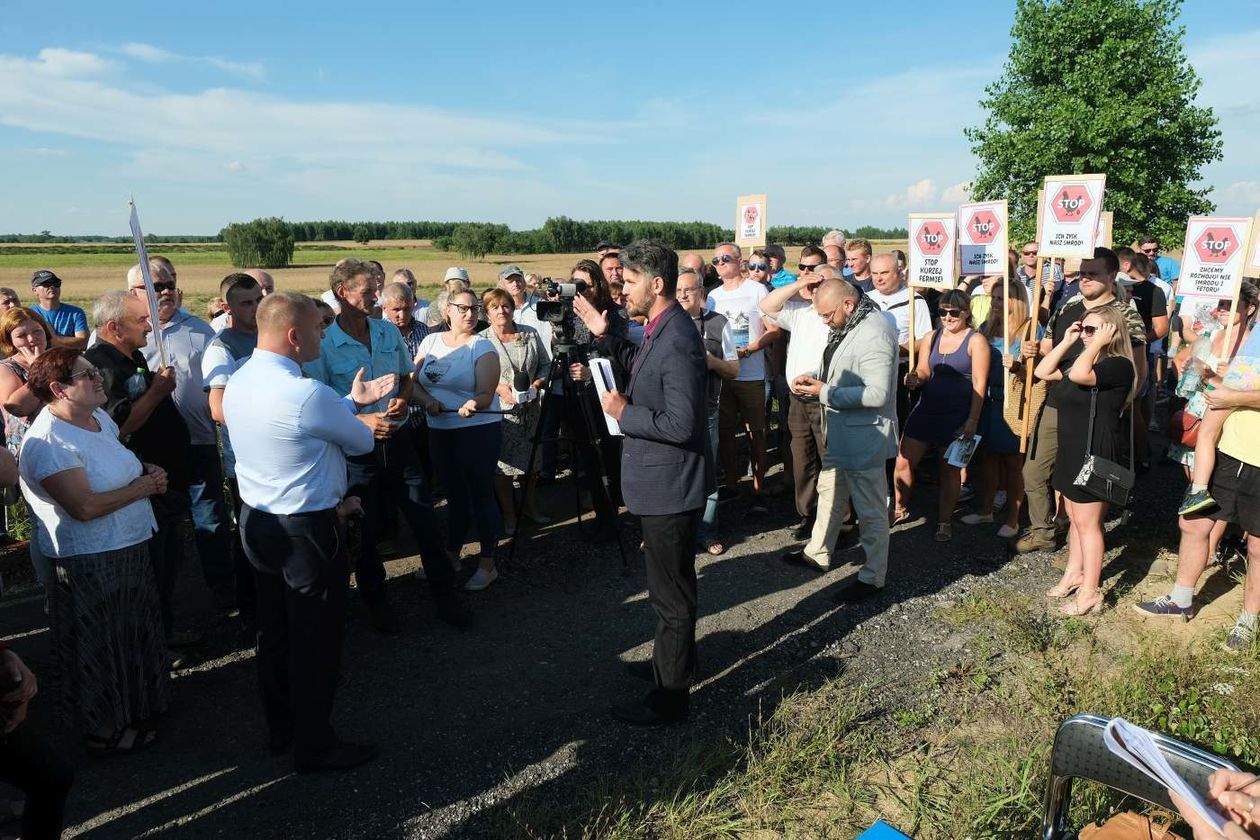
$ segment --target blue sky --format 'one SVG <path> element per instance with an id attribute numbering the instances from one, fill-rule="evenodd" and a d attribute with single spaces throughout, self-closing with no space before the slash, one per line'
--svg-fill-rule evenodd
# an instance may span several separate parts
<path id="1" fill-rule="evenodd" d="M 736 194 L 768 192 L 771 223 L 904 225 L 906 212 L 947 209 L 960 201 L 975 166 L 961 129 L 982 119 L 976 102 L 1006 57 L 1013 3 L 984 1 L 931 7 L 921 3 L 666 3 L 648 0 L 636 4 L 464 3 L 285 4 L 225 2 L 210 4 L 3 1 L 0 23 L 0 231 L 126 234 L 126 199 L 134 191 L 146 232 L 211 234 L 229 222 L 268 214 L 297 219 L 474 219 L 533 228 L 551 214 L 590 218 L 698 219 L 731 225 Z M 1183 12 L 1189 54 L 1204 82 L 1199 101 L 1218 110 L 1226 157 L 1203 172 L 1222 214 L 1252 214 L 1260 207 L 1260 89 L 1255 68 L 1260 49 L 1260 0 L 1189 0 Z"/>

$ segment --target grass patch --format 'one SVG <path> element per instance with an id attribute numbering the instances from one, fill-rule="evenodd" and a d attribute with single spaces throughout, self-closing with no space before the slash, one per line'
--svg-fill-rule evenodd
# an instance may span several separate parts
<path id="1" fill-rule="evenodd" d="M 1007 589 L 977 589 L 933 617 L 967 636 L 961 651 L 936 665 L 898 700 L 898 692 L 836 680 L 810 692 L 793 695 L 751 729 L 747 742 L 692 749 L 667 771 L 608 781 L 559 806 L 527 792 L 512 804 L 501 828 L 506 836 L 595 838 L 700 837 L 853 837 L 880 816 L 915 838 L 1024 838 L 1037 835 L 1053 735 L 1060 721 L 1081 711 L 1124 717 L 1252 766 L 1260 764 L 1260 676 L 1254 658 L 1230 656 L 1204 641 L 1178 646 L 1144 632 L 1123 610 L 1113 610 L 1097 622 L 1058 618 L 1038 600 Z M 1122 807 L 1142 810 L 1142 806 L 1098 785 L 1077 784 L 1071 821 L 1078 825 L 1104 818 Z"/>

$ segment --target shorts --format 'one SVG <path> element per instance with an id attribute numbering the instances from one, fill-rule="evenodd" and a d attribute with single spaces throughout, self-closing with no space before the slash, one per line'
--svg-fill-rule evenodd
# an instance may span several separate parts
<path id="1" fill-rule="evenodd" d="M 1241 461 L 1218 450 L 1215 468 L 1208 489 L 1220 508 L 1207 514 L 1211 519 L 1238 524 L 1247 533 L 1260 535 L 1260 468 Z"/>
<path id="2" fill-rule="evenodd" d="M 719 405 L 719 422 L 720 434 L 734 434 L 740 421 L 754 432 L 763 432 L 766 424 L 766 401 L 765 384 L 764 380 L 742 381 L 723 381 Z"/>

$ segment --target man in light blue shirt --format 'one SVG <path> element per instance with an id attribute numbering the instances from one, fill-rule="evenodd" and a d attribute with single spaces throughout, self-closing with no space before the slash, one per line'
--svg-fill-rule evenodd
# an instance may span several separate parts
<path id="1" fill-rule="evenodd" d="M 375 437 L 387 433 L 372 415 L 356 415 L 357 407 L 374 404 L 396 387 L 393 375 L 365 384 L 362 369 L 353 374 L 349 396 L 343 399 L 316 380 L 303 377 L 301 363 L 313 360 L 320 352 L 321 318 L 312 301 L 303 295 L 277 292 L 257 308 L 258 338 L 256 350 L 228 381 L 223 397 L 223 414 L 236 446 L 238 479 L 242 500 L 241 531 L 245 551 L 254 569 L 259 608 L 257 617 L 259 674 L 273 755 L 293 749 L 295 771 L 346 770 L 370 761 L 378 754 L 375 746 L 346 743 L 336 738 L 330 720 L 340 661 L 349 575 L 341 518 L 361 513 L 357 499 L 347 498 L 346 457 L 372 452 Z"/>
<path id="2" fill-rule="evenodd" d="M 50 270 L 42 269 L 34 273 L 31 281 L 32 291 L 38 302 L 30 307 L 43 317 L 52 328 L 54 333 L 63 339 L 62 344 L 79 349 L 87 348 L 89 333 L 86 314 L 83 309 L 67 304 L 62 304 L 60 300 L 63 281 Z"/>
<path id="3" fill-rule="evenodd" d="M 1150 235 L 1142 237 L 1139 243 L 1139 250 L 1155 263 L 1159 271 L 1160 278 L 1170 284 L 1179 279 L 1180 269 L 1180 264 L 1170 257 L 1161 254 L 1162 249 L 1158 238 Z"/>
<path id="4" fill-rule="evenodd" d="M 413 382 L 414 365 L 398 330 L 392 323 L 371 317 L 378 299 L 371 264 L 354 258 L 341 260 L 330 275 L 330 288 L 340 305 L 340 313 L 328 328 L 320 345 L 320 357 L 305 364 L 306 373 L 340 393 L 347 392 L 357 370 L 364 368 L 368 379 L 391 374 L 398 375 L 399 388 L 365 409 L 373 424 L 388 430 L 371 452 L 352 455 L 348 460 L 349 493 L 362 500 L 365 513 L 356 565 L 357 587 L 375 629 L 386 634 L 397 629 L 385 587 L 386 573 L 377 545 L 384 535 L 384 508 L 387 503 L 396 504 L 416 540 L 440 618 L 458 626 L 468 625 L 470 616 L 454 585 L 454 573 L 444 549 L 426 478 L 410 438 L 415 432 L 405 424 Z"/>

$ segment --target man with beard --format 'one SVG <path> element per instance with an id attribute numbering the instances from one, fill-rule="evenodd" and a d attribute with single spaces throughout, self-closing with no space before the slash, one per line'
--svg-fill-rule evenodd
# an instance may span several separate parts
<path id="1" fill-rule="evenodd" d="M 651 673 L 656 685 L 641 701 L 613 707 L 615 717 L 632 725 L 653 726 L 686 720 L 689 709 L 689 688 L 695 677 L 697 596 L 694 546 L 699 518 L 712 482 L 712 470 L 705 455 L 706 354 L 701 336 L 676 298 L 677 253 L 657 241 L 637 241 L 623 249 L 625 291 L 632 315 L 648 318 L 642 347 L 609 333 L 608 317 L 579 295 L 573 306 L 602 348 L 631 373 L 625 393 L 610 391 L 601 398 L 604 411 L 617 420 L 624 435 L 622 489 L 627 509 L 641 517 L 649 596 L 658 618 Z"/>

